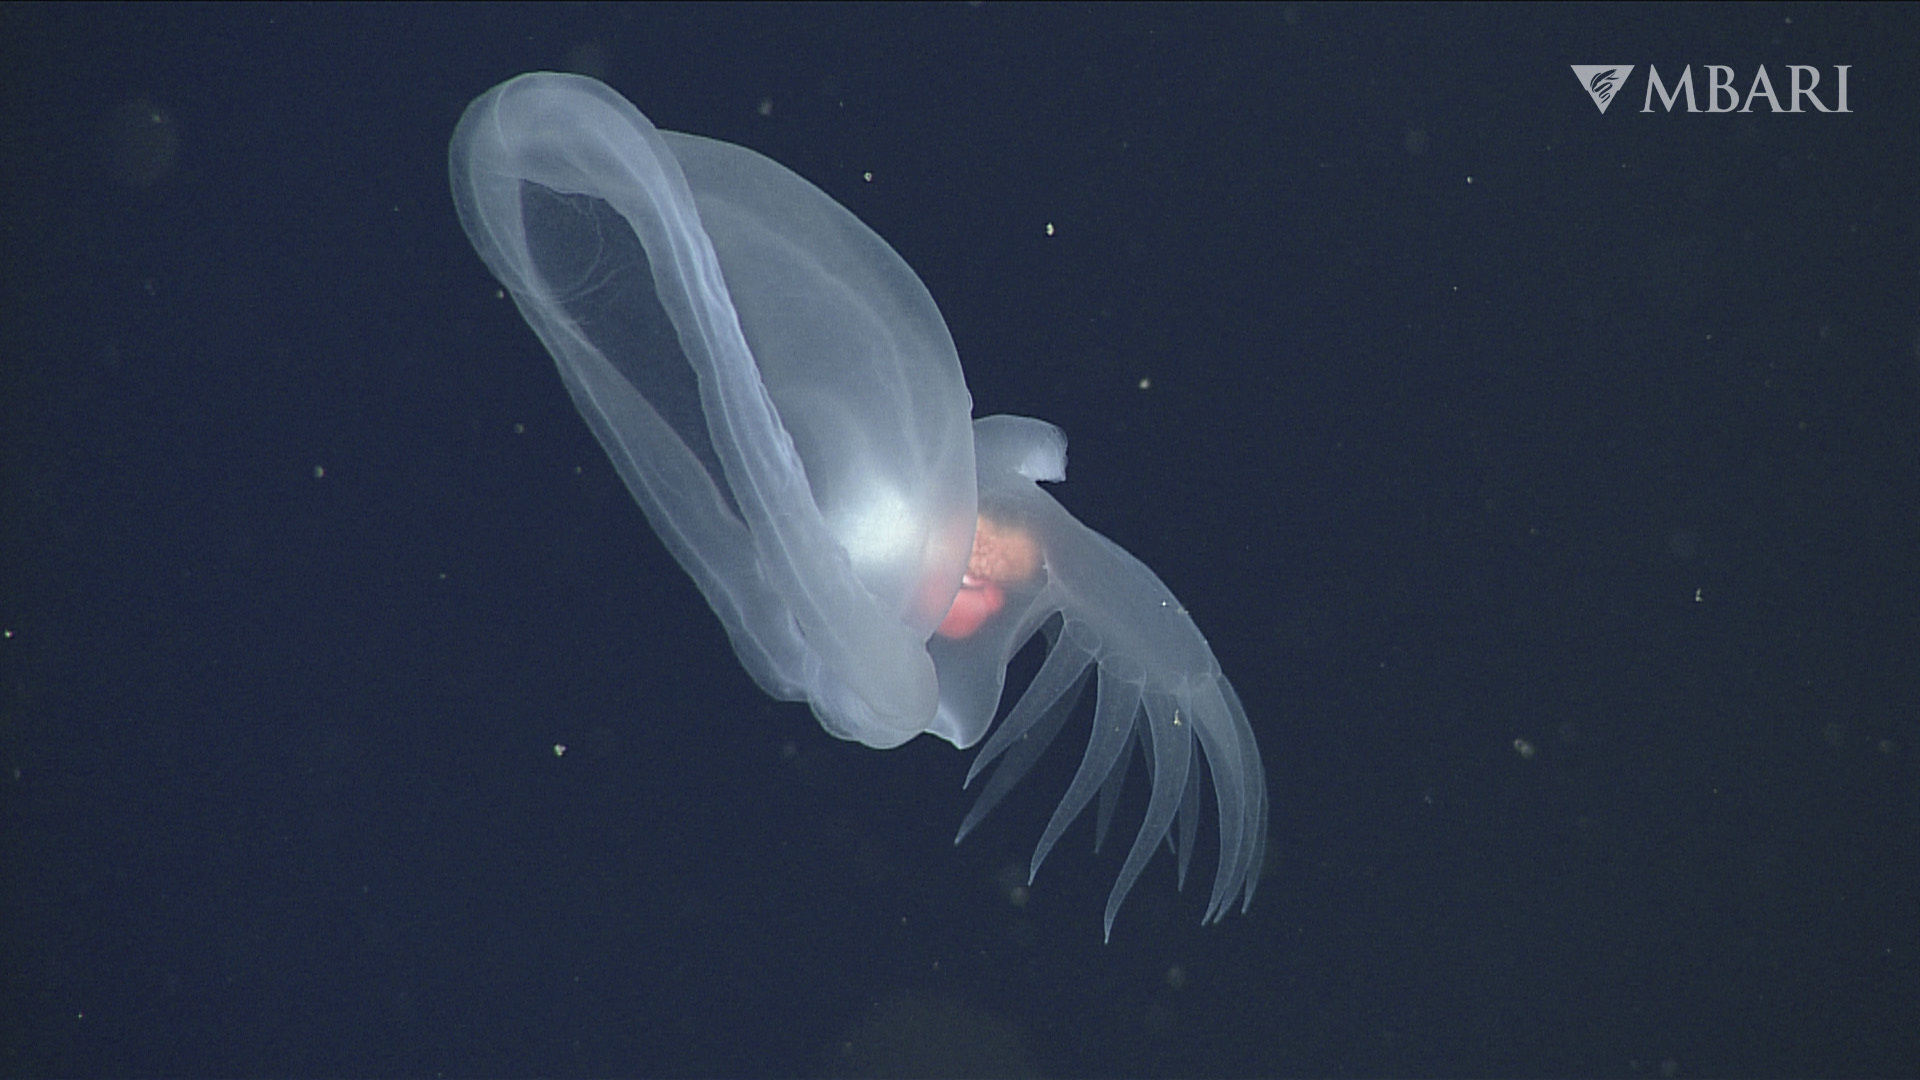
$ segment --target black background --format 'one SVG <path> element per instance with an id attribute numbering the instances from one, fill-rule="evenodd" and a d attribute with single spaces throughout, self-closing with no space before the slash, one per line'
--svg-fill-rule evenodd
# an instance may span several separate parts
<path id="1" fill-rule="evenodd" d="M 1915 7 L 612 7 L 8 7 L 1 10 L 4 522 L 0 577 L 6 1071 L 31 1075 L 653 1075 L 960 1074 L 1892 1075 L 1920 1068 L 1920 407 L 1916 149 L 1920 23 Z M 1121 855 L 1074 828 L 1022 904 L 1011 888 L 1079 755 L 1076 736 L 958 849 L 968 755 L 928 739 L 885 754 L 830 740 L 802 707 L 765 700 L 620 485 L 537 344 L 466 243 L 447 195 L 446 142 L 465 103 L 504 77 L 545 68 L 598 75 L 660 125 L 752 146 L 822 186 L 897 248 L 942 305 L 980 413 L 1017 412 L 1058 422 L 1072 439 L 1066 505 L 1156 569 L 1194 613 L 1246 703 L 1267 758 L 1273 805 L 1270 866 L 1250 915 L 1201 929 L 1212 850 L 1184 893 L 1158 858 L 1102 946 L 1098 914 Z M 1850 115 L 1641 113 L 1646 64 L 1786 76 L 1786 64 L 1850 65 Z M 1569 64 L 1638 64 L 1615 106 L 1597 113 Z"/>

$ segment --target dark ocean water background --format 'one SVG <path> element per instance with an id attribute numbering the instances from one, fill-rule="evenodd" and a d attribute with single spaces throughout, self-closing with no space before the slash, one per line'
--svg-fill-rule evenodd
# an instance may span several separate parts
<path id="1" fill-rule="evenodd" d="M 1887 1076 L 1920 1070 L 1920 94 L 1920 17 L 1913 6 L 1520 8 L 114 6 L 0 8 L 0 410 L 1 1068 L 10 1075 L 958 1075 Z M 924 278 L 957 340 L 978 411 L 1044 416 L 1072 440 L 1065 504 L 1155 568 L 1194 613 L 1245 701 L 1269 763 L 1273 845 L 1252 914 L 1203 929 L 1211 832 L 1184 893 L 1156 859 L 1103 946 L 1098 916 L 1123 848 L 1094 853 L 1083 821 L 1024 893 L 1022 868 L 1079 755 L 1075 734 L 958 849 L 968 755 L 927 739 L 884 754 L 829 739 L 803 708 L 762 697 L 579 420 L 545 354 L 467 245 L 447 194 L 446 142 L 466 102 L 506 76 L 547 68 L 596 74 L 660 125 L 752 146 L 824 188 L 885 237 Z M 1787 78 L 1786 65 L 1849 66 L 1850 114 L 1640 112 L 1646 64 Z M 1640 65 L 1602 116 L 1568 65 Z"/>

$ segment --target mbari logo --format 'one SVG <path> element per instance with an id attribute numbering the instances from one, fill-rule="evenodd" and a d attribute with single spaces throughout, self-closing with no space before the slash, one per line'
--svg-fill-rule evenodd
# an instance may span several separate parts
<path id="1" fill-rule="evenodd" d="M 1616 92 L 1634 70 L 1634 66 L 1604 65 L 1571 65 L 1575 75 L 1579 78 L 1597 107 L 1603 114 L 1612 102 Z"/>
<path id="2" fill-rule="evenodd" d="M 1738 87 L 1734 68 L 1725 65 L 1706 65 L 1706 109 L 1699 108 L 1691 64 L 1685 67 L 1670 88 L 1655 66 L 1649 64 L 1641 113 L 1654 112 L 1656 99 L 1668 113 L 1684 98 L 1687 113 L 1751 113 L 1756 102 L 1764 100 L 1772 113 L 1814 111 L 1822 113 L 1850 113 L 1848 76 L 1852 65 L 1834 65 L 1833 106 L 1829 107 L 1821 92 L 1821 69 L 1806 65 L 1787 65 L 1788 81 L 1784 94 L 1777 92 L 1764 64 L 1757 68 L 1743 96 Z M 1569 65 L 1601 113 L 1605 113 L 1634 71 L 1635 65 Z"/>

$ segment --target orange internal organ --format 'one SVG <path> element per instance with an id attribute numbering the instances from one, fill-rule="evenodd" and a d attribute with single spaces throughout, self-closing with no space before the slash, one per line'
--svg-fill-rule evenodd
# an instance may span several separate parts
<path id="1" fill-rule="evenodd" d="M 969 637 L 1005 606 L 1004 586 L 1020 584 L 1032 578 L 1040 567 L 1041 553 L 1037 541 L 1025 529 L 1001 523 L 982 514 L 977 520 L 972 550 L 961 586 L 947 615 L 935 632 L 952 640 Z"/>

